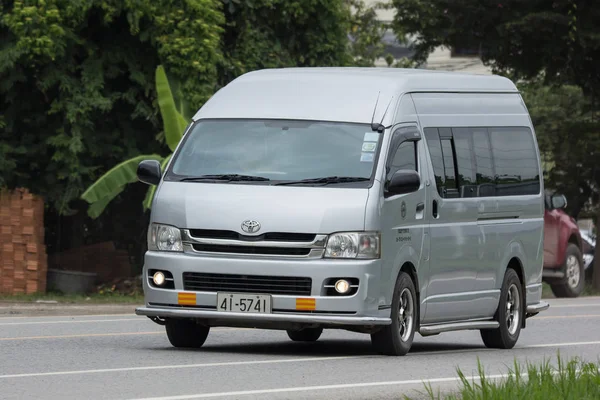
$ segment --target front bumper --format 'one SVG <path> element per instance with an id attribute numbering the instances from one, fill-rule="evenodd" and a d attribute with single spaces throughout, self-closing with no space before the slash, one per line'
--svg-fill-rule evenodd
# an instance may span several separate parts
<path id="1" fill-rule="evenodd" d="M 309 260 L 235 257 L 215 257 L 176 253 L 151 252 L 146 252 L 143 275 L 145 300 L 145 306 L 137 309 L 135 314 L 163 318 L 190 318 L 201 319 L 213 325 L 232 326 L 276 325 L 295 324 L 350 325 L 357 326 L 387 325 L 391 323 L 389 306 L 385 307 L 381 295 L 380 260 L 336 260 L 314 259 Z M 217 293 L 212 291 L 184 291 L 183 272 L 191 272 L 292 277 L 310 277 L 312 281 L 310 295 L 285 295 L 271 294 L 272 313 L 246 313 L 217 311 Z M 348 296 L 324 296 L 324 284 L 328 279 L 337 277 L 359 278 L 359 287 L 355 294 Z M 149 284 L 148 270 L 168 270 L 173 276 L 174 289 L 160 289 Z M 314 299 L 314 309 L 307 311 L 298 306 L 297 299 Z M 182 293 L 189 294 L 194 301 L 181 301 Z"/>
<path id="2" fill-rule="evenodd" d="M 391 324 L 391 318 L 365 317 L 331 316 L 327 315 L 301 315 L 280 313 L 278 314 L 258 314 L 242 313 L 210 311 L 187 309 L 180 309 L 145 307 L 140 307 L 136 309 L 136 314 L 152 317 L 175 318 L 192 318 L 217 321 L 241 321 L 249 323 L 274 322 L 272 323 L 283 322 L 288 323 L 311 324 L 346 325 L 387 325 Z"/>

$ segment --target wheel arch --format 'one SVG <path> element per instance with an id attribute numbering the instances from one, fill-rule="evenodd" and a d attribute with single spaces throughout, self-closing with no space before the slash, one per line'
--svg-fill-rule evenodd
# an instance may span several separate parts
<path id="1" fill-rule="evenodd" d="M 507 265 L 506 270 L 511 269 L 515 271 L 519 279 L 521 284 L 521 288 L 522 296 L 523 301 L 521 314 L 522 328 L 526 328 L 526 317 L 525 319 L 527 305 L 527 301 L 526 297 L 527 293 L 526 286 L 526 282 L 523 265 L 521 260 L 517 256 L 513 256 L 509 261 Z"/>
<path id="2" fill-rule="evenodd" d="M 399 270 L 397 275 L 399 276 L 401 272 L 407 273 L 411 279 L 415 287 L 416 304 L 415 308 L 418 314 L 415 319 L 416 324 L 415 328 L 417 332 L 420 326 L 421 308 L 420 292 L 419 281 L 417 271 L 415 266 L 411 261 L 407 261 L 402 264 Z"/>

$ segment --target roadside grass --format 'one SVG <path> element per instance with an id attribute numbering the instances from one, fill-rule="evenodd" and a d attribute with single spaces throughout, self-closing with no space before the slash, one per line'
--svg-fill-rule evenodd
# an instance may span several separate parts
<path id="1" fill-rule="evenodd" d="M 580 296 L 580 297 L 591 296 L 600 296 L 600 291 L 594 288 L 593 287 L 591 283 L 587 282 L 584 289 Z M 554 294 L 553 294 L 549 284 L 544 282 L 542 285 L 542 298 L 555 298 Z"/>
<path id="2" fill-rule="evenodd" d="M 17 303 L 55 302 L 61 304 L 123 304 L 144 303 L 143 294 L 102 293 L 93 293 L 88 295 L 82 294 L 65 294 L 58 292 L 49 292 L 47 293 L 21 294 L 13 295 L 0 295 L 0 302 Z"/>
<path id="3" fill-rule="evenodd" d="M 538 400 L 571 399 L 583 400 L 600 399 L 600 361 L 595 363 L 582 361 L 576 358 L 566 361 L 558 353 L 558 361 L 556 366 L 552 365 L 547 360 L 540 364 L 527 364 L 524 370 L 515 359 L 513 367 L 504 376 L 486 374 L 478 359 L 478 374 L 470 380 L 458 367 L 457 372 L 460 386 L 458 390 L 446 395 L 434 392 L 431 384 L 425 384 L 426 393 L 433 400 L 493 400 L 516 399 Z"/>

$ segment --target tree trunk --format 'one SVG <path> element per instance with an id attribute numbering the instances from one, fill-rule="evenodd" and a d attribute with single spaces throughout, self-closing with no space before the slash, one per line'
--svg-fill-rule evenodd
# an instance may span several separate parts
<path id="1" fill-rule="evenodd" d="M 597 217 L 596 228 L 596 245 L 594 251 L 594 265 L 592 266 L 593 270 L 592 283 L 593 288 L 600 291 L 600 262 L 599 258 L 600 252 L 598 249 L 598 239 L 600 236 L 598 233 L 600 229 L 600 211 Z"/>

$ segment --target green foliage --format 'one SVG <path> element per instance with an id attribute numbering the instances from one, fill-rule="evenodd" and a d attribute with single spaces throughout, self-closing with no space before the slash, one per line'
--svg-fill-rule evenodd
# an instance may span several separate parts
<path id="1" fill-rule="evenodd" d="M 372 65 L 377 57 L 381 56 L 382 47 L 379 42 L 385 27 L 375 19 L 374 9 L 365 7 L 361 0 L 331 1 L 314 0 L 310 2 L 284 1 L 265 1 L 259 2 L 225 2 L 225 13 L 227 20 L 224 48 L 227 56 L 221 61 L 222 74 L 219 80 L 222 85 L 249 70 L 272 67 L 342 65 Z M 179 79 L 165 73 L 163 67 L 159 66 L 156 71 L 156 86 L 159 107 L 164 127 L 166 142 L 172 153 L 178 144 L 191 116 L 191 109 Z M 90 203 L 88 215 L 94 218 L 98 217 L 108 203 L 120 193 L 126 184 L 135 182 L 132 160 L 140 161 L 140 156 L 120 164 L 105 174 L 84 193 L 82 198 Z M 143 202 L 144 209 L 150 208 L 156 187 L 150 187 Z M 351 28 L 354 32 L 357 45 L 349 49 L 346 35 Z M 161 160 L 163 171 L 169 160 L 169 156 Z M 331 39 L 325 42 L 316 38 L 323 35 Z M 355 13 L 350 12 L 350 5 L 357 7 Z M 110 186 L 101 182 L 113 182 Z"/>
<path id="2" fill-rule="evenodd" d="M 125 186 L 137 181 L 137 168 L 139 163 L 144 160 L 159 160 L 163 171 L 172 155 L 165 157 L 155 155 L 140 155 L 127 160 L 114 167 L 102 176 L 83 193 L 81 198 L 89 203 L 88 214 L 91 218 L 97 218 L 111 201 L 124 190 Z M 188 107 L 183 99 L 176 101 L 170 87 L 169 80 L 163 66 L 157 66 L 155 77 L 159 107 L 164 125 L 165 139 L 172 153 L 178 144 L 188 123 L 179 110 L 186 110 Z M 143 203 L 144 209 L 148 209 L 153 199 L 155 187 L 151 185 Z"/>
<path id="3" fill-rule="evenodd" d="M 223 58 L 220 64 L 219 84 L 223 86 L 238 76 L 249 71 L 265 68 L 300 66 L 312 67 L 319 66 L 337 66 L 350 65 L 352 60 L 348 52 L 349 10 L 344 0 L 255 0 L 251 1 L 233 0 L 223 0 L 226 23 L 223 38 Z"/>
<path id="4" fill-rule="evenodd" d="M 493 67 L 496 73 L 511 74 L 514 78 L 533 79 L 541 72 L 545 72 L 546 83 L 555 82 L 576 84 L 588 93 L 600 93 L 600 76 L 596 62 L 600 57 L 600 35 L 597 28 L 600 17 L 600 2 L 594 1 L 583 2 L 572 0 L 545 1 L 541 0 L 522 1 L 512 0 L 483 2 L 478 0 L 391 0 L 396 12 L 393 25 L 396 32 L 402 35 L 408 34 L 415 37 L 416 60 L 423 62 L 434 48 L 441 46 L 465 48 L 478 50 L 483 61 Z"/>
<path id="5" fill-rule="evenodd" d="M 155 102 L 154 71 L 161 62 L 181 84 L 178 90 L 197 108 L 212 94 L 217 81 L 216 63 L 220 58 L 220 37 L 224 20 L 220 0 L 125 0 L 45 0 L 37 2 L 20 1 L 0 2 L 0 166 L 0 185 L 12 188 L 21 186 L 45 197 L 49 206 L 63 213 L 70 212 L 71 201 L 79 197 L 86 187 L 113 166 L 121 161 L 144 153 L 155 154 L 163 152 L 161 144 L 153 139 L 160 125 Z"/>
<path id="6" fill-rule="evenodd" d="M 542 156 L 547 165 L 545 173 L 545 185 L 566 195 L 568 200 L 569 213 L 576 217 L 590 205 L 589 200 L 596 204 L 600 195 L 594 182 L 600 182 L 600 171 L 597 160 L 600 155 L 600 121 L 594 116 L 592 100 L 585 96 L 582 89 L 572 85 L 550 86 L 537 81 L 519 84 L 524 99 L 532 118 Z"/>
<path id="7" fill-rule="evenodd" d="M 540 400 L 579 399 L 583 400 L 600 398 L 600 363 L 586 362 L 576 358 L 566 361 L 558 353 L 557 365 L 552 365 L 546 359 L 543 363 L 537 364 L 527 363 L 525 371 L 515 360 L 514 365 L 504 376 L 486 374 L 483 365 L 478 361 L 478 374 L 472 379 L 467 378 L 463 371 L 457 370 L 458 377 L 461 383 L 460 395 L 450 395 L 442 397 L 439 393 L 435 394 L 430 384 L 425 387 L 431 399 L 464 400 L 492 400 L 517 399 Z"/>
<path id="8" fill-rule="evenodd" d="M 137 175 L 136 173 L 138 165 L 142 160 L 150 159 L 162 161 L 163 157 L 156 155 L 140 155 L 127 160 L 117 165 L 102 176 L 94 183 L 82 194 L 81 198 L 89 203 L 88 215 L 93 218 L 97 218 L 108 204 L 113 199 L 124 190 L 126 185 L 137 181 Z"/>

